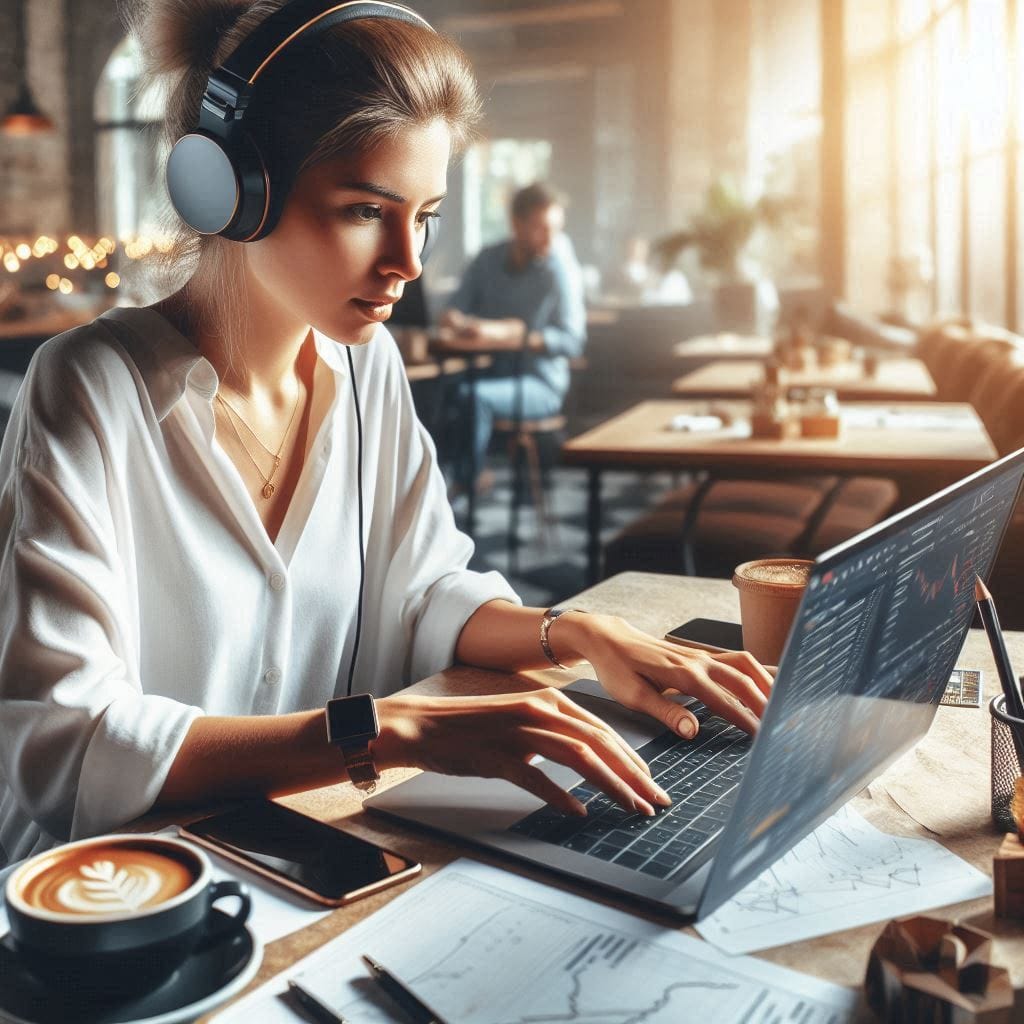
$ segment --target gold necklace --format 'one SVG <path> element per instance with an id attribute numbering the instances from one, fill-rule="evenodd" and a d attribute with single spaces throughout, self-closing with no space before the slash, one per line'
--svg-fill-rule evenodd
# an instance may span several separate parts
<path id="1" fill-rule="evenodd" d="M 276 452 L 271 451 L 260 439 L 244 419 L 218 391 L 216 396 L 228 413 L 227 420 L 244 451 L 263 481 L 261 492 L 264 499 L 270 499 L 275 492 L 276 488 L 272 481 L 281 463 L 281 454 L 292 427 L 301 396 L 301 388 L 299 388 L 293 409 L 280 444 Z M 269 476 L 264 473 L 239 432 L 232 416 L 236 417 L 256 441 L 273 460 L 273 467 Z"/>

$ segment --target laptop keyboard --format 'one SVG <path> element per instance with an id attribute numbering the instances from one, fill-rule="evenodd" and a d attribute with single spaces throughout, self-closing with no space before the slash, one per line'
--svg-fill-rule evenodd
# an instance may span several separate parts
<path id="1" fill-rule="evenodd" d="M 623 809 L 589 783 L 582 783 L 570 791 L 587 807 L 588 817 L 581 819 L 571 817 L 546 805 L 510 827 L 511 831 L 661 878 L 669 878 L 692 860 L 721 832 L 731 810 L 752 742 L 744 732 L 711 715 L 700 701 L 688 705 L 701 723 L 697 738 L 689 742 L 666 732 L 637 750 L 649 766 L 655 781 L 674 798 L 669 808 L 655 807 L 655 816 L 648 817 Z"/>

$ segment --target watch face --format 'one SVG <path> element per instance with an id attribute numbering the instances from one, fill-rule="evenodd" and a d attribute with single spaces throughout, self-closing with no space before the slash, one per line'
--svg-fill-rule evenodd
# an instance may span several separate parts
<path id="1" fill-rule="evenodd" d="M 375 738 L 380 734 L 372 698 L 368 695 L 359 695 L 349 698 L 339 698 L 328 701 L 326 709 L 328 728 L 328 736 L 331 742 L 350 742 L 354 740 Z"/>

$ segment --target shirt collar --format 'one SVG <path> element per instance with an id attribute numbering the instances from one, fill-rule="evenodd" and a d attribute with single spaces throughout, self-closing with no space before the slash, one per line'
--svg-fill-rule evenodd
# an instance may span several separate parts
<path id="1" fill-rule="evenodd" d="M 185 336 L 157 311 L 144 307 L 115 307 L 101 314 L 100 319 L 112 320 L 128 328 L 130 337 L 126 339 L 123 332 L 116 332 L 141 374 L 158 420 L 162 421 L 190 386 L 210 402 L 214 397 L 219 379 L 212 365 Z"/>
<path id="2" fill-rule="evenodd" d="M 189 339 L 178 331 L 163 315 L 148 307 L 115 307 L 101 314 L 101 319 L 112 320 L 129 328 L 130 340 L 121 332 L 116 333 L 137 366 L 147 389 L 158 420 L 162 422 L 190 387 L 205 401 L 212 402 L 217 390 L 219 379 L 213 365 L 203 356 Z M 337 374 L 347 377 L 347 362 L 342 351 L 343 346 L 313 328 L 314 341 L 318 355 Z"/>

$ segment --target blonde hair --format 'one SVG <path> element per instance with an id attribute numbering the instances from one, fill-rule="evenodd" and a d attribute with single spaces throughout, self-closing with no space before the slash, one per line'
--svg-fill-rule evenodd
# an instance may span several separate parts
<path id="1" fill-rule="evenodd" d="M 347 152 L 364 152 L 407 128 L 443 119 L 451 131 L 455 151 L 467 144 L 481 115 L 480 97 L 467 57 L 452 40 L 418 25 L 392 19 L 366 18 L 331 27 L 307 41 L 297 40 L 259 78 L 246 114 L 245 126 L 269 161 L 278 206 L 302 171 L 328 158 Z M 287 0 L 136 0 L 130 7 L 122 0 L 122 19 L 140 43 L 146 79 L 166 82 L 164 136 L 168 147 L 194 127 L 209 74 L 265 19 Z M 168 204 L 167 229 L 171 246 L 154 260 L 157 277 L 170 291 L 186 282 L 193 291 L 216 297 L 217 324 L 206 325 L 229 342 L 244 300 L 241 244 L 216 236 L 202 236 L 183 223 Z"/>

